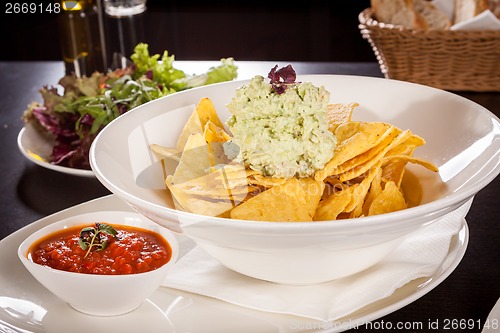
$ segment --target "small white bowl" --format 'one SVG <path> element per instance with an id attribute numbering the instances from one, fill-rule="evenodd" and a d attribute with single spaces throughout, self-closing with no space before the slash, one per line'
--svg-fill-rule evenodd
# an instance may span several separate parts
<path id="1" fill-rule="evenodd" d="M 331 94 L 330 103 L 359 103 L 353 115 L 354 120 L 387 122 L 403 129 L 409 129 L 426 140 L 426 144 L 415 151 L 415 156 L 435 163 L 440 168 L 437 174 L 415 165 L 407 166 L 419 180 L 423 191 L 421 205 L 392 213 L 347 220 L 315 222 L 262 222 L 235 220 L 197 215 L 177 210 L 165 186 L 163 164 L 151 152 L 149 145 L 153 143 L 174 148 L 178 138 L 195 105 L 205 96 L 211 99 L 222 121 L 226 121 L 230 115 L 226 105 L 235 95 L 235 91 L 249 80 L 215 84 L 170 95 L 142 105 L 113 121 L 98 136 L 90 149 L 90 162 L 97 179 L 112 192 L 149 218 L 162 225 L 188 236 L 213 257 L 226 266 L 240 273 L 261 279 L 284 284 L 304 285 L 324 282 L 352 275 L 376 264 L 395 248 L 405 237 L 460 207 L 500 174 L 500 120 L 485 108 L 467 99 L 445 91 L 407 82 L 370 77 L 331 75 L 299 75 L 296 81 L 311 82 L 317 86 L 323 85 Z"/>
<path id="2" fill-rule="evenodd" d="M 28 270 L 40 283 L 57 296 L 79 311 L 90 315 L 105 316 L 116 316 L 132 311 L 138 307 L 159 288 L 167 273 L 177 260 L 179 249 L 177 239 L 173 233 L 139 214 L 120 211 L 100 211 L 67 218 L 51 224 L 37 231 L 24 240 L 18 248 L 18 255 L 21 261 Z M 101 222 L 118 225 L 127 225 L 150 230 L 160 234 L 170 245 L 172 252 L 171 260 L 158 269 L 143 273 L 120 275 L 107 275 L 87 274 L 63 271 L 37 264 L 27 258 L 27 253 L 31 245 L 41 238 L 52 233 L 73 226 L 88 225 L 97 222 Z"/>

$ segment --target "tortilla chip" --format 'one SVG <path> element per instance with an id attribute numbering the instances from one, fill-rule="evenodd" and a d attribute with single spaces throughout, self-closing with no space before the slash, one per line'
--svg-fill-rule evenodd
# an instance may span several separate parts
<path id="1" fill-rule="evenodd" d="M 394 182 L 387 182 L 383 190 L 373 201 L 368 211 L 368 215 L 377 215 L 392 212 L 408 208 L 407 207 L 405 200 L 401 192 Z"/>
<path id="2" fill-rule="evenodd" d="M 267 177 L 241 163 L 235 163 L 228 159 L 224 151 L 224 144 L 232 139 L 218 117 L 211 99 L 205 98 L 200 101 L 184 127 L 175 149 L 152 144 L 150 149 L 161 158 L 163 163 L 168 158 L 175 161 L 167 174 L 165 181 L 177 209 L 202 215 L 258 221 L 319 221 L 345 219 L 391 212 L 419 204 L 423 193 L 414 189 L 419 186 L 418 178 L 405 171 L 407 163 L 419 164 L 432 171 L 439 171 L 433 163 L 412 156 L 416 147 L 426 144 L 423 139 L 409 130 L 404 131 L 392 125 L 381 122 L 366 122 L 352 121 L 352 113 L 358 103 L 342 104 L 329 104 L 328 109 L 329 128 L 335 135 L 337 142 L 332 159 L 311 178 L 279 178 Z"/>
<path id="3" fill-rule="evenodd" d="M 365 198 L 362 209 L 363 215 L 367 216 L 368 214 L 369 209 L 372 203 L 375 199 L 382 191 L 383 190 L 382 183 L 382 168 L 378 168 L 371 183 L 369 191 L 366 197 Z"/>
<path id="4" fill-rule="evenodd" d="M 395 161 L 399 160 L 404 161 L 415 164 L 418 164 L 434 172 L 438 172 L 439 170 L 437 166 L 433 163 L 429 161 L 414 157 L 406 155 L 390 155 L 392 156 L 385 157 L 383 160 L 384 165 L 390 163 L 387 161 L 395 160 Z"/>
<path id="5" fill-rule="evenodd" d="M 367 175 L 366 175 L 353 192 L 351 202 L 345 207 L 344 212 L 351 212 L 350 217 L 353 218 L 361 216 L 363 212 L 363 206 L 367 195 L 371 186 L 372 182 L 379 172 L 380 168 L 380 162 L 379 164 L 371 168 Z"/>
<path id="6" fill-rule="evenodd" d="M 336 104 L 328 104 L 328 111 L 327 115 L 329 124 L 329 130 L 335 133 L 335 131 L 339 125 L 346 123 L 351 121 L 353 111 L 355 107 L 360 105 L 356 103 L 343 104 L 340 103 Z"/>
<path id="7" fill-rule="evenodd" d="M 196 107 L 195 111 L 191 115 L 185 125 L 178 139 L 176 147 L 179 151 L 183 151 L 185 149 L 185 145 L 190 135 L 197 133 L 203 134 L 204 132 L 205 126 L 208 121 L 212 122 L 216 127 L 224 128 L 224 127 L 218 116 L 214 106 L 209 98 L 203 98 Z"/>
<path id="8" fill-rule="evenodd" d="M 249 182 L 252 184 L 261 185 L 261 186 L 270 187 L 284 184 L 287 180 L 286 178 L 281 178 L 269 177 L 265 176 L 260 173 L 255 173 L 249 178 Z"/>
<path id="9" fill-rule="evenodd" d="M 185 147 L 183 151 L 178 165 L 173 176 L 173 183 L 178 184 L 196 179 L 200 177 L 203 177 L 212 166 L 210 162 L 209 154 L 206 142 L 203 135 L 199 133 L 192 133 L 188 138 Z"/>
<path id="10" fill-rule="evenodd" d="M 382 134 L 377 145 L 371 148 L 367 151 L 356 156 L 342 164 L 332 171 L 332 174 L 339 175 L 347 173 L 350 170 L 352 170 L 358 167 L 358 171 L 360 166 L 365 165 L 369 168 L 380 160 L 384 156 L 383 152 L 390 148 L 388 147 L 401 132 L 401 130 L 395 127 L 391 126 L 386 132 Z M 346 181 L 360 176 L 360 173 L 355 171 L 350 178 L 345 175 L 339 177 L 342 181 Z M 366 171 L 366 167 L 363 169 Z"/>
<path id="11" fill-rule="evenodd" d="M 184 126 L 182 131 L 177 141 L 176 148 L 179 151 L 184 151 L 187 142 L 189 137 L 194 134 L 203 134 L 203 128 L 200 120 L 195 110 L 188 119 L 188 120 Z"/>
<path id="12" fill-rule="evenodd" d="M 417 135 L 413 134 L 412 134 L 405 140 L 387 152 L 386 156 L 393 155 L 412 155 L 412 154 L 415 149 L 416 148 L 425 144 L 425 140 Z"/>
<path id="13" fill-rule="evenodd" d="M 438 168 L 431 162 L 417 158 L 405 155 L 393 155 L 384 157 L 382 161 L 383 165 L 383 173 L 382 177 L 387 181 L 393 181 L 400 189 L 402 182 L 403 178 L 406 171 L 406 166 L 408 163 L 412 163 L 421 165 L 431 171 L 436 172 L 438 171 Z"/>
<path id="14" fill-rule="evenodd" d="M 204 132 L 205 138 L 208 143 L 215 142 L 225 142 L 232 138 L 231 137 L 225 130 L 223 127 L 220 127 L 215 124 L 210 120 L 208 120 L 205 125 L 204 128 Z"/>
<path id="15" fill-rule="evenodd" d="M 176 148 L 170 148 L 155 144 L 150 144 L 150 149 L 155 153 L 159 155 L 161 159 L 168 158 L 178 162 L 180 162 L 180 157 L 182 153 L 182 151 L 180 151 Z"/>
<path id="16" fill-rule="evenodd" d="M 398 144 L 406 139 L 406 138 L 412 133 L 408 130 L 402 132 L 397 128 L 393 127 L 390 129 L 391 133 L 388 137 L 384 138 L 384 142 L 380 143 L 383 145 L 383 149 L 379 151 L 370 159 L 365 163 L 357 166 L 337 176 L 343 182 L 349 180 L 354 179 L 361 176 L 382 159 L 388 151 Z"/>
<path id="17" fill-rule="evenodd" d="M 420 205 L 422 200 L 423 194 L 423 190 L 420 181 L 419 177 L 407 170 L 404 174 L 401 182 L 400 191 L 402 192 L 408 207 L 414 207 Z"/>
<path id="18" fill-rule="evenodd" d="M 221 121 L 212 102 L 209 98 L 203 98 L 196 107 L 196 111 L 200 120 L 203 129 L 208 121 L 212 122 L 216 126 L 220 128 L 225 128 Z"/>
<path id="19" fill-rule="evenodd" d="M 332 175 L 337 167 L 343 163 L 361 154 L 378 145 L 383 138 L 384 133 L 394 127 L 388 124 L 379 122 L 368 123 L 370 122 L 348 122 L 338 126 L 335 132 L 335 135 L 337 139 L 337 145 L 335 149 L 333 158 L 328 162 L 323 169 L 319 170 L 315 174 L 315 180 L 322 181 L 327 177 Z"/>
<path id="20" fill-rule="evenodd" d="M 305 193 L 306 209 L 312 220 L 318 204 L 323 194 L 325 187 L 325 183 L 317 181 L 312 178 L 300 178 L 298 181 L 300 186 L 301 186 Z"/>
<path id="21" fill-rule="evenodd" d="M 209 119 L 205 125 L 204 132 L 204 137 L 207 144 L 210 160 L 211 165 L 214 166 L 220 164 L 227 164 L 231 162 L 228 158 L 225 153 L 223 144 L 230 139 L 230 136 L 226 133 L 224 129 L 219 127 L 213 123 Z"/>
<path id="22" fill-rule="evenodd" d="M 230 200 L 214 200 L 216 201 L 209 200 L 186 193 L 187 192 L 173 183 L 173 176 L 168 175 L 165 182 L 175 200 L 176 208 L 185 211 L 197 214 L 209 216 L 217 216 L 233 208 L 235 204 Z"/>
<path id="23" fill-rule="evenodd" d="M 354 190 L 357 188 L 358 184 L 355 184 L 340 191 L 336 191 L 328 196 L 325 200 L 320 201 L 315 212 L 313 220 L 317 221 L 336 220 L 340 214 L 344 211 L 348 204 L 351 202 Z"/>
<path id="24" fill-rule="evenodd" d="M 312 219 L 308 211 L 308 207 L 306 201 L 306 194 L 298 179 L 290 178 L 285 183 L 273 187 L 251 198 L 245 202 L 231 210 L 230 217 L 236 219 L 277 222 L 282 221 L 287 222 L 312 221 Z"/>
<path id="25" fill-rule="evenodd" d="M 248 186 L 249 184 L 244 176 L 243 178 L 236 172 L 227 172 L 227 165 L 221 166 L 214 168 L 208 168 L 205 173 L 198 177 L 175 184 L 178 187 L 186 190 L 192 188 L 196 188 L 196 191 L 209 193 L 218 189 L 225 189 L 225 190 L 243 186 Z M 244 169 L 242 174 L 245 175 Z"/>

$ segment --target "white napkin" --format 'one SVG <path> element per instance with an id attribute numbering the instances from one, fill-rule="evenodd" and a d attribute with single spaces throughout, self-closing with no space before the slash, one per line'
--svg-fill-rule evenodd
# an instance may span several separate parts
<path id="1" fill-rule="evenodd" d="M 457 23 L 450 27 L 450 30 L 467 30 L 471 31 L 484 30 L 496 30 L 500 31 L 500 20 L 490 10 L 486 10 L 470 19 Z"/>
<path id="2" fill-rule="evenodd" d="M 289 314 L 324 321 L 332 321 L 350 314 L 364 306 L 389 296 L 398 288 L 415 279 L 433 275 L 438 269 L 451 263 L 445 261 L 449 250 L 451 240 L 463 227 L 465 217 L 471 204 L 472 199 L 460 208 L 416 232 L 403 242 L 396 250 L 375 266 L 355 275 L 321 284 L 309 286 L 293 286 L 281 285 L 256 279 L 242 275 L 227 268 L 213 259 L 199 247 L 194 248 L 178 261 L 165 280 L 163 286 L 219 299 L 233 304 L 268 312 Z"/>
<path id="3" fill-rule="evenodd" d="M 450 27 L 450 30 L 467 30 L 471 31 L 482 30 L 500 30 L 500 19 L 490 10 L 486 10 L 481 13 L 469 19 L 455 24 Z M 453 22 L 455 18 L 455 0 L 432 0 L 432 3 L 443 13 L 447 15 L 451 22 Z"/>

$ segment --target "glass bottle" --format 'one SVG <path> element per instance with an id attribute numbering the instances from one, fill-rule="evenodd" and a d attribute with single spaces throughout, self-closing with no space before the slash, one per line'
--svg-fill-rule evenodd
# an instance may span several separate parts
<path id="1" fill-rule="evenodd" d="M 66 74 L 74 73 L 78 77 L 89 76 L 96 71 L 105 72 L 107 68 L 105 53 L 104 30 L 100 0 L 68 1 L 61 1 L 62 9 L 63 9 L 58 22 L 60 34 L 62 54 L 66 69 Z"/>

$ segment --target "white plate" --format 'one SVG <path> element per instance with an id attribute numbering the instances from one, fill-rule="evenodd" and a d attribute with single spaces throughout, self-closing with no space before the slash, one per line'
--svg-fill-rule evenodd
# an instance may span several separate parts
<path id="1" fill-rule="evenodd" d="M 233 305 L 213 299 L 162 287 L 136 311 L 119 317 L 93 317 L 79 313 L 54 296 L 36 281 L 23 266 L 15 254 L 18 246 L 22 240 L 36 230 L 54 221 L 69 216 L 103 209 L 110 210 L 133 210 L 113 194 L 105 197 L 93 200 L 51 215 L 35 222 L 12 234 L 0 242 L 0 331 L 67 333 L 89 332 L 89 327 L 92 332 L 137 332 L 143 330 L 146 324 L 148 332 L 219 332 L 259 333 L 282 332 L 302 332 L 327 333 L 340 332 L 347 329 L 346 324 L 361 324 L 380 318 L 401 308 L 425 295 L 448 277 L 462 260 L 468 244 L 468 226 L 463 219 L 463 228 L 453 240 L 447 257 L 444 261 L 450 263 L 447 267 L 439 270 L 431 277 L 418 279 L 406 284 L 389 297 L 374 303 L 334 323 L 324 323 L 293 316 L 261 312 Z M 193 242 L 180 237 L 181 255 L 193 246 Z"/>
<path id="2" fill-rule="evenodd" d="M 500 317 L 500 298 L 499 298 L 494 306 L 491 310 L 484 324 L 483 328 L 482 333 L 491 333 L 498 332 Z"/>
<path id="3" fill-rule="evenodd" d="M 95 176 L 92 170 L 88 170 L 71 168 L 52 164 L 48 162 L 53 146 L 53 142 L 36 131 L 36 130 L 29 124 L 22 128 L 18 135 L 17 143 L 20 151 L 27 159 L 45 168 L 64 173 L 78 176 L 89 177 L 95 177 Z"/>

